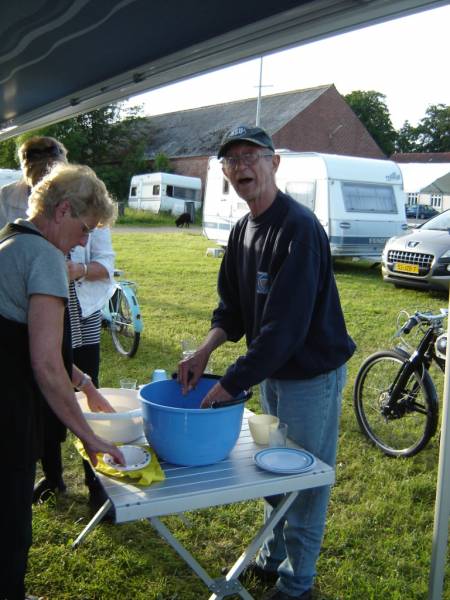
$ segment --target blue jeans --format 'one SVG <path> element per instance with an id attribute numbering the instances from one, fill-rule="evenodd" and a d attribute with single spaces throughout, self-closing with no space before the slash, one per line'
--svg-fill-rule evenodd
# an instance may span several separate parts
<path id="1" fill-rule="evenodd" d="M 342 393 L 346 378 L 346 365 L 333 371 L 308 380 L 283 380 L 267 379 L 260 384 L 261 404 L 264 412 L 278 416 L 280 421 L 288 424 L 288 437 L 293 441 L 330 465 L 335 466 Z M 257 559 L 258 566 L 270 571 L 278 571 L 277 587 L 287 594 L 295 597 L 312 588 L 324 531 L 330 490 L 330 485 L 302 491 L 260 549 Z M 272 510 L 271 503 L 275 504 L 280 497 L 272 497 L 265 500 L 265 519 L 269 517 Z"/>

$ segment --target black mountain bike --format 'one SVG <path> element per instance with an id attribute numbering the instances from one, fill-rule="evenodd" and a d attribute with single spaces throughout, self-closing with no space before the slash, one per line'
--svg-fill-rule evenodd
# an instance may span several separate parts
<path id="1" fill-rule="evenodd" d="M 433 362 L 444 372 L 447 340 L 443 324 L 448 315 L 448 309 L 441 309 L 439 314 L 416 312 L 411 316 L 404 311 L 400 313 L 406 315 L 406 322 L 397 330 L 396 337 L 401 337 L 403 344 L 392 350 L 385 350 L 374 353 L 365 360 L 360 368 L 355 381 L 353 398 L 356 417 L 361 430 L 367 438 L 387 455 L 409 457 L 414 455 L 424 448 L 437 429 L 439 409 L 436 389 L 428 370 Z M 416 348 L 412 348 L 403 340 L 402 336 L 409 334 L 415 327 L 419 327 L 422 336 Z"/>

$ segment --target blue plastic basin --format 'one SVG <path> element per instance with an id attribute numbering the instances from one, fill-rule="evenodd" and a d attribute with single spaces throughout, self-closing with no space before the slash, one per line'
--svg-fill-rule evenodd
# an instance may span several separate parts
<path id="1" fill-rule="evenodd" d="M 153 382 L 140 388 L 140 398 L 143 410 L 144 432 L 149 443 L 161 459 L 174 464 L 186 466 L 197 466 L 215 463 L 227 457 L 236 443 L 240 433 L 244 407 L 243 403 L 221 408 L 199 409 L 201 401 L 217 380 L 202 377 L 194 390 L 183 396 L 179 382 L 172 380 Z"/>

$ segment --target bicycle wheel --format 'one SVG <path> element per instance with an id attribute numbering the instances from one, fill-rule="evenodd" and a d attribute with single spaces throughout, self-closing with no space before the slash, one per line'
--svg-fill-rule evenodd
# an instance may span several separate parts
<path id="1" fill-rule="evenodd" d="M 136 332 L 133 323 L 133 314 L 127 297 L 119 287 L 110 300 L 111 323 L 110 328 L 114 346 L 119 353 L 130 358 L 136 354 L 139 345 L 140 337 L 140 332 Z"/>
<path id="2" fill-rule="evenodd" d="M 422 373 L 414 372 L 407 382 L 399 400 L 391 410 L 386 410 L 390 395 L 390 389 L 401 367 L 405 361 L 405 357 L 395 351 L 380 351 L 367 358 L 360 368 L 354 384 L 354 408 L 359 426 L 368 439 L 387 455 L 408 457 L 416 454 L 424 447 L 436 431 L 438 419 L 438 405 L 435 387 L 427 370 Z"/>

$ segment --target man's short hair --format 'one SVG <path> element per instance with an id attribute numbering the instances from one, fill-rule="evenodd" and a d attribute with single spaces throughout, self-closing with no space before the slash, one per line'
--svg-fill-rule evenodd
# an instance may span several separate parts
<path id="1" fill-rule="evenodd" d="M 230 145 L 237 142 L 242 142 L 246 141 L 262 147 L 268 148 L 274 152 L 274 147 L 273 142 L 269 134 L 264 129 L 257 127 L 249 127 L 244 125 L 240 125 L 232 128 L 223 136 L 217 157 L 220 158 L 224 156 Z"/>

